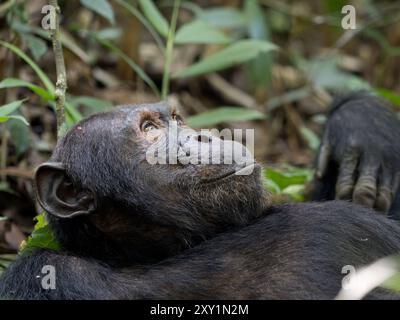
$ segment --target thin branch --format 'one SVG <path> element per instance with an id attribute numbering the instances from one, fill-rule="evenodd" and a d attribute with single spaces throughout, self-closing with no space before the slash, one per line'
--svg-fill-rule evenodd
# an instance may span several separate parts
<path id="1" fill-rule="evenodd" d="M 67 82 L 65 65 L 61 40 L 60 28 L 59 24 L 60 16 L 61 11 L 57 0 L 50 0 L 50 4 L 55 8 L 55 29 L 52 29 L 51 35 L 56 66 L 57 79 L 56 83 L 55 94 L 56 104 L 57 126 L 57 136 L 58 138 L 62 137 L 65 132 L 65 111 L 64 113 L 65 98 L 67 86 Z"/>

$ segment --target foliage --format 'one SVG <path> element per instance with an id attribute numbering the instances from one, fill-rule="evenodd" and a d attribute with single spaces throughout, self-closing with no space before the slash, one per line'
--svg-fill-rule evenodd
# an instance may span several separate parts
<path id="1" fill-rule="evenodd" d="M 85 6 L 89 9 L 93 11 L 107 19 L 110 23 L 114 24 L 115 22 L 114 12 L 111 5 L 110 4 L 107 0 L 98 0 L 94 1 L 90 0 L 81 0 L 81 4 Z"/>
<path id="2" fill-rule="evenodd" d="M 28 125 L 28 123 L 25 118 L 19 115 L 10 115 L 15 111 L 22 105 L 25 100 L 19 100 L 7 104 L 2 106 L 0 106 L 0 123 L 5 122 L 11 119 L 16 119 L 21 121 L 27 125 Z"/>
<path id="3" fill-rule="evenodd" d="M 191 77 L 222 70 L 244 62 L 246 62 L 256 57 L 261 53 L 278 49 L 275 45 L 264 41 L 256 40 L 241 40 L 218 52 L 194 64 L 188 68 L 177 73 L 173 77 L 180 78 Z"/>
<path id="4" fill-rule="evenodd" d="M 202 128 L 219 124 L 225 122 L 245 121 L 254 120 L 258 120 L 265 119 L 266 116 L 262 113 L 256 110 L 252 110 L 247 108 L 239 107 L 219 107 L 217 109 L 199 114 L 188 118 L 187 121 L 188 125 L 194 128 Z"/>
<path id="5" fill-rule="evenodd" d="M 21 245 L 21 252 L 26 252 L 33 249 L 38 248 L 45 248 L 55 250 L 59 250 L 60 247 L 54 236 L 54 235 L 45 217 L 44 213 L 39 215 L 34 219 L 37 221 L 34 229 L 31 235 L 26 242 Z"/>
<path id="6" fill-rule="evenodd" d="M 245 0 L 229 6 L 222 6 L 220 1 L 211 1 L 209 6 L 201 6 L 195 1 L 168 0 L 164 1 L 144 0 L 133 1 L 123 0 L 79 0 L 70 8 L 72 1 L 63 1 L 61 10 L 70 9 L 63 18 L 67 21 L 62 24 L 61 41 L 68 54 L 91 71 L 86 78 L 76 77 L 78 82 L 82 81 L 84 88 L 89 81 L 97 82 L 92 75 L 99 69 L 115 76 L 115 61 L 122 61 L 137 75 L 138 81 L 126 84 L 133 93 L 145 94 L 154 99 L 166 99 L 173 95 L 182 103 L 181 97 L 192 98 L 182 104 L 189 110 L 188 125 L 199 128 L 241 121 L 254 121 L 255 125 L 271 125 L 268 130 L 275 140 L 291 139 L 301 143 L 280 142 L 283 152 L 295 150 L 312 158 L 321 142 L 316 133 L 326 119 L 327 104 L 323 98 L 330 97 L 332 93 L 363 89 L 372 91 L 400 107 L 395 57 L 399 57 L 398 35 L 392 32 L 389 38 L 386 33 L 397 22 L 391 14 L 390 4 L 365 1 L 359 21 L 361 27 L 354 33 L 344 32 L 340 25 L 342 6 L 347 2 L 323 0 L 314 8 L 310 2 L 302 1 L 289 5 L 285 2 L 256 0 Z M 24 152 L 42 142 L 30 139 L 36 124 L 30 124 L 29 111 L 55 105 L 53 66 L 47 67 L 46 51 L 50 49 L 49 32 L 32 23 L 26 0 L 11 2 L 6 6 L 0 5 L 0 15 L 9 29 L 2 33 L 0 45 L 7 53 L 6 59 L 13 55 L 12 67 L 0 81 L 0 95 L 7 98 L 0 107 L 0 130 L 9 134 L 10 154 L 0 156 L 0 166 L 18 166 L 20 157 L 25 164 Z M 295 201 L 304 201 L 305 186 L 312 176 L 312 170 L 286 166 L 265 169 L 266 187 L 276 196 L 286 196 Z M 114 99 L 98 94 L 103 87 L 92 93 L 91 88 L 67 94 L 66 105 L 67 124 L 71 126 L 92 113 L 107 110 L 115 104 Z M 161 62 L 161 72 L 152 70 L 153 61 L 146 63 L 132 56 L 122 40 L 122 34 L 140 32 L 139 43 L 128 43 L 130 48 L 142 49 L 143 45 L 153 43 Z M 25 248 L 38 247 L 58 248 L 43 215 L 39 215 L 37 225 Z M 143 28 L 127 31 L 117 17 L 117 8 L 132 19 L 136 19 Z M 216 73 L 230 85 L 228 93 L 219 91 L 208 83 L 209 73 Z M 15 193 L 8 180 L 0 177 L 0 190 Z M 179 59 L 194 47 L 196 54 L 181 66 Z M 313 106 L 321 103 L 317 112 L 302 112 L 304 105 Z M 16 87 L 25 96 L 3 94 Z M 349 55 L 359 63 L 343 63 L 344 58 Z M 281 134 L 293 120 L 298 122 L 285 133 L 288 137 Z M 200 101 L 199 108 L 190 109 L 192 100 Z M 352 45 L 340 44 L 345 34 Z M 382 63 L 374 65 L 375 52 Z M 68 72 L 76 67 L 66 64 Z"/>
<path id="7" fill-rule="evenodd" d="M 313 171 L 309 169 L 297 168 L 292 166 L 286 165 L 279 168 L 269 168 L 264 169 L 264 175 L 266 179 L 266 187 L 272 194 L 281 195 L 285 195 L 289 196 L 292 200 L 297 201 L 305 201 L 305 188 L 307 183 L 310 182 L 313 176 Z"/>

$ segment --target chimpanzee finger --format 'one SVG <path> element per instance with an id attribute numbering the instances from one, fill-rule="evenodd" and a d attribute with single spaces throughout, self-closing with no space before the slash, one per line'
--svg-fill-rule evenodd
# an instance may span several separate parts
<path id="1" fill-rule="evenodd" d="M 374 206 L 377 194 L 377 183 L 376 179 L 379 167 L 379 161 L 371 159 L 363 158 L 360 163 L 358 180 L 354 189 L 353 196 L 353 202 L 372 208 Z"/>
<path id="2" fill-rule="evenodd" d="M 379 183 L 376 200 L 375 207 L 378 211 L 384 212 L 387 213 L 391 205 L 393 197 L 392 182 L 392 178 L 391 173 L 387 168 L 383 168 L 381 174 L 379 178 Z"/>
<path id="3" fill-rule="evenodd" d="M 316 173 L 316 177 L 320 179 L 323 178 L 326 173 L 331 154 L 331 148 L 329 144 L 327 131 L 325 132 L 320 149 L 318 156 L 317 163 Z"/>
<path id="4" fill-rule="evenodd" d="M 392 191 L 393 201 L 399 191 L 400 185 L 400 172 L 397 172 L 394 177 L 393 180 Z"/>
<path id="5" fill-rule="evenodd" d="M 350 200 L 352 196 L 355 180 L 355 173 L 357 166 L 359 157 L 357 151 L 348 151 L 344 156 L 340 163 L 339 168 L 339 172 L 336 184 L 336 199 L 346 200 Z"/>

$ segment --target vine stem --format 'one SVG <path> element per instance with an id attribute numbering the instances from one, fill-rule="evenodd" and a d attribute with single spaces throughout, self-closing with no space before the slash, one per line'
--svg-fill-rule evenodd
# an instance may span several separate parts
<path id="1" fill-rule="evenodd" d="M 60 17 L 61 11 L 57 0 L 50 0 L 50 5 L 55 8 L 55 28 L 51 30 L 51 36 L 54 54 L 55 58 L 56 70 L 57 77 L 55 91 L 54 93 L 55 97 L 56 108 L 57 124 L 57 139 L 61 138 L 64 134 L 66 130 L 64 105 L 65 105 L 65 98 L 67 86 L 66 70 L 65 65 L 62 46 L 60 38 Z"/>
<path id="2" fill-rule="evenodd" d="M 165 58 L 165 64 L 162 85 L 162 100 L 166 100 L 168 95 L 170 78 L 170 71 L 172 60 L 172 56 L 174 45 L 175 34 L 178 16 L 180 4 L 181 0 L 174 0 L 174 4 L 173 9 L 168 37 L 167 42 Z"/>

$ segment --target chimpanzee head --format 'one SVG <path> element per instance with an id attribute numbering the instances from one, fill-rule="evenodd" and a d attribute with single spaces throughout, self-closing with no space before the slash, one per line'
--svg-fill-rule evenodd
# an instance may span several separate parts
<path id="1" fill-rule="evenodd" d="M 259 216 L 267 204 L 267 197 L 262 184 L 259 165 L 247 156 L 226 164 L 221 156 L 219 165 L 215 160 L 229 148 L 227 142 L 214 136 L 189 130 L 175 109 L 163 103 L 115 108 L 109 112 L 93 115 L 73 127 L 58 144 L 49 162 L 43 164 L 37 169 L 35 179 L 38 200 L 46 212 L 57 238 L 63 247 L 78 254 L 88 255 L 121 265 L 137 262 L 148 262 L 167 257 L 229 228 L 246 225 L 249 221 Z"/>

